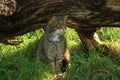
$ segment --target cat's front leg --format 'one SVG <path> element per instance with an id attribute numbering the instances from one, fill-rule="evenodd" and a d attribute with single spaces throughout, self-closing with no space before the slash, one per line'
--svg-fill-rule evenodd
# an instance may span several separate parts
<path id="1" fill-rule="evenodd" d="M 54 62 L 51 62 L 53 70 L 55 74 L 53 79 L 51 80 L 56 80 L 60 79 L 64 77 L 64 72 L 63 74 L 61 70 L 62 64 L 62 60 L 58 60 Z"/>
<path id="2" fill-rule="evenodd" d="M 54 73 L 57 74 L 62 73 L 61 70 L 62 63 L 61 60 L 56 60 L 58 61 L 51 61 L 50 64 L 52 67 Z"/>

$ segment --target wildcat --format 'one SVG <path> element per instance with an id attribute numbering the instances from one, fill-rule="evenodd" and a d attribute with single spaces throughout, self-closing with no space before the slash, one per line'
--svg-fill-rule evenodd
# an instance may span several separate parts
<path id="1" fill-rule="evenodd" d="M 40 60 L 45 61 L 43 62 L 48 62 L 52 67 L 55 74 L 59 74 L 65 72 L 70 63 L 69 64 L 70 59 L 70 56 L 69 51 L 67 47 L 66 40 L 64 36 L 64 35 L 66 31 L 66 21 L 67 17 L 65 16 L 66 17 L 57 16 L 53 16 L 48 22 L 48 23 L 45 29 L 45 33 L 40 40 L 37 51 L 37 59 Z"/>

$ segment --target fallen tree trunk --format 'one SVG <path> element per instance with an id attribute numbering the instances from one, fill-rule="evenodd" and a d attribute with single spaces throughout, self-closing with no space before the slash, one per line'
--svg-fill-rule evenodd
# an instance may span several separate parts
<path id="1" fill-rule="evenodd" d="M 74 28 L 83 28 L 87 27 L 91 28 L 102 27 L 102 26 L 107 27 L 120 27 L 120 12 L 119 5 L 120 7 L 120 1 L 118 0 L 80 0 L 16 0 L 16 1 L 14 4 L 15 10 L 13 14 L 11 16 L 10 14 L 2 15 L 0 17 L 0 40 L 2 40 L 4 38 L 8 39 L 13 37 L 16 36 L 21 35 L 30 31 L 36 30 L 36 29 L 44 27 L 52 15 L 69 15 L 68 22 L 69 25 Z M 11 0 L 11 1 L 15 1 L 15 0 Z M 116 7 L 117 5 L 118 7 Z M 114 4 L 111 4 L 112 3 Z"/>
<path id="2" fill-rule="evenodd" d="M 7 44 L 16 45 L 14 44 L 18 44 L 22 41 L 14 42 L 10 42 L 9 39 L 11 39 L 15 37 L 16 36 L 22 35 L 28 32 L 33 31 L 40 28 L 44 28 L 49 20 L 52 16 L 61 16 L 68 15 L 67 24 L 69 27 L 73 28 L 77 31 L 79 36 L 80 36 L 81 40 L 85 46 L 88 50 L 96 51 L 99 47 L 103 48 L 104 52 L 111 50 L 111 48 L 106 45 L 103 44 L 96 35 L 95 31 L 101 27 L 120 27 L 120 0 L 1 0 L 0 3 L 0 42 Z"/>
<path id="3" fill-rule="evenodd" d="M 2 42 L 8 44 L 19 44 L 19 42 L 15 43 L 16 42 L 9 42 L 9 39 L 11 39 L 16 36 L 24 34 L 28 32 L 33 31 L 40 28 L 44 28 L 51 17 L 52 16 L 59 16 L 68 15 L 67 23 L 69 27 L 74 28 L 78 33 L 82 41 L 85 45 L 87 49 L 90 49 L 90 44 L 95 49 L 96 46 L 101 44 L 98 39 L 95 38 L 94 35 L 97 29 L 101 27 L 120 27 L 120 0 L 3 0 L 1 1 L 0 2 L 0 42 Z"/>

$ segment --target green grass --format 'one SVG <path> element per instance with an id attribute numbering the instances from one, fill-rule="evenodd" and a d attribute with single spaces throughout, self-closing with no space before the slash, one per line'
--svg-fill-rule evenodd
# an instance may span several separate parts
<path id="1" fill-rule="evenodd" d="M 36 57 L 36 51 L 38 42 L 43 33 L 42 30 L 36 30 L 35 32 L 31 32 L 19 37 L 17 37 L 17 39 L 24 40 L 24 43 L 21 44 L 16 46 L 5 45 L 0 43 L 0 80 L 49 80 L 53 77 L 53 73 L 50 69 L 50 67 L 43 63 L 39 62 L 37 62 Z M 65 80 L 120 80 L 120 65 L 113 62 L 110 58 L 103 55 L 102 56 L 102 52 L 96 53 L 92 53 L 85 50 L 76 32 L 72 29 L 68 29 L 66 35 L 68 46 L 70 50 L 71 56 L 71 66 L 68 70 L 65 77 Z M 119 33 L 120 35 L 120 29 L 118 28 L 104 28 L 97 32 L 100 36 L 100 39 L 108 43 L 113 44 L 120 44 L 120 38 Z"/>

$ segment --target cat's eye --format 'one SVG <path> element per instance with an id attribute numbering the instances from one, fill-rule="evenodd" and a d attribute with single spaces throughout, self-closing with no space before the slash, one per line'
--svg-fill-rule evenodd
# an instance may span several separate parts
<path id="1" fill-rule="evenodd" d="M 57 29 L 63 28 L 59 25 L 58 24 Z"/>

